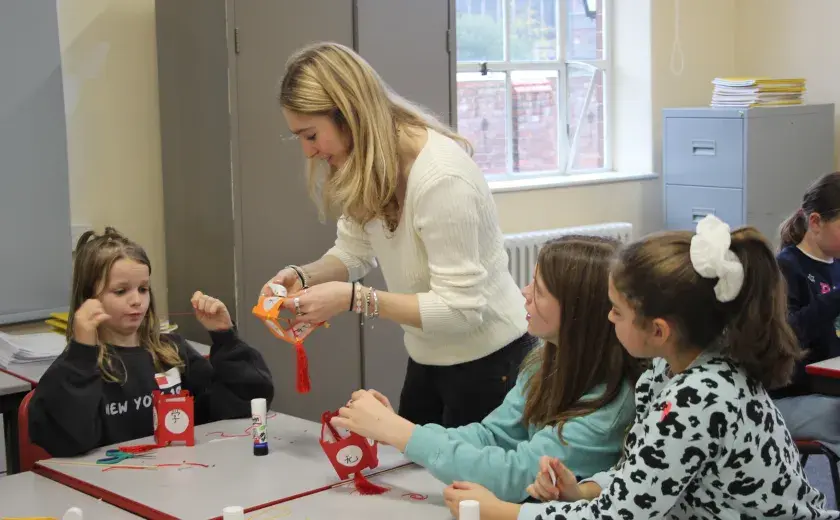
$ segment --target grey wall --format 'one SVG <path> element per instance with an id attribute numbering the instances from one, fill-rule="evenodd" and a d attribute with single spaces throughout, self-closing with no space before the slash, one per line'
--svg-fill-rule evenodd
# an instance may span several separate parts
<path id="1" fill-rule="evenodd" d="M 56 5 L 55 0 L 0 1 L 0 95 L 0 268 L 0 324 L 41 318 L 53 311 L 65 311 L 69 301 L 69 288 L 72 268 L 66 129 Z"/>

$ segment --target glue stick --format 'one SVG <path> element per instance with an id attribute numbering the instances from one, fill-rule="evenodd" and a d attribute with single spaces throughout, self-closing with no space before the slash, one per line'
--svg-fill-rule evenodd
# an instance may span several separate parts
<path id="1" fill-rule="evenodd" d="M 267 406 L 266 399 L 263 398 L 251 399 L 252 426 L 253 446 L 253 452 L 255 456 L 263 456 L 268 454 L 267 431 Z"/>
<path id="2" fill-rule="evenodd" d="M 464 500 L 459 503 L 459 516 L 460 520 L 480 520 L 480 506 L 478 501 L 474 500 Z"/>
<path id="3" fill-rule="evenodd" d="M 239 506 L 230 506 L 224 508 L 222 514 L 222 520 L 244 520 L 244 509 Z"/>

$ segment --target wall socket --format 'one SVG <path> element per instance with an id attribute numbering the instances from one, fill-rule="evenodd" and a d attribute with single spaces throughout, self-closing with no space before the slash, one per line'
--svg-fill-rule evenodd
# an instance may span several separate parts
<path id="1" fill-rule="evenodd" d="M 75 247 L 79 239 L 83 233 L 93 230 L 92 226 L 85 224 L 71 224 L 71 251 L 75 251 Z"/>

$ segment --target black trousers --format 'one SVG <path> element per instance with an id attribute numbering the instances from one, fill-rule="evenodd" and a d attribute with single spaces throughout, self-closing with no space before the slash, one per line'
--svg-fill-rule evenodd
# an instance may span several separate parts
<path id="1" fill-rule="evenodd" d="M 483 358 L 451 366 L 436 366 L 419 364 L 409 358 L 406 376 L 400 399 L 399 415 L 416 424 L 437 424 L 447 427 L 456 427 L 480 421 L 501 404 L 507 394 L 515 385 L 520 367 L 525 357 L 538 343 L 537 338 L 526 334 L 501 349 Z"/>

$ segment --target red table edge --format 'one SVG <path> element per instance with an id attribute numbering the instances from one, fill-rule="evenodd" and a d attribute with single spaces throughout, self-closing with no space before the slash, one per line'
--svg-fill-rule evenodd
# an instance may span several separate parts
<path id="1" fill-rule="evenodd" d="M 180 520 L 179 518 L 169 515 L 158 510 L 122 496 L 38 463 L 36 463 L 33 472 L 88 495 L 106 502 L 130 513 L 138 515 L 149 520 Z M 352 482 L 352 478 L 336 483 L 257 505 L 247 507 L 243 510 L 249 513 L 322 492 Z M 411 461 L 381 471 L 369 473 L 368 476 L 375 476 L 399 469 L 413 464 Z M 221 515 L 209 520 L 223 520 Z"/>
<path id="2" fill-rule="evenodd" d="M 840 378 L 840 370 L 823 367 L 819 366 L 811 365 L 806 365 L 805 370 L 807 374 L 811 375 L 822 376 L 832 378 Z"/>
<path id="3" fill-rule="evenodd" d="M 347 479 L 336 483 L 287 497 L 262 504 L 245 508 L 244 512 L 249 513 L 269 508 L 280 504 L 326 491 L 353 482 L 353 479 Z M 412 462 L 407 462 L 384 470 L 371 472 L 365 476 L 373 477 L 415 464 Z M 223 520 L 222 516 L 217 516 L 209 520 Z"/>
<path id="4" fill-rule="evenodd" d="M 114 506 L 141 517 L 151 520 L 181 520 L 176 517 L 166 514 L 155 509 L 89 483 L 42 465 L 36 463 L 33 472 L 55 481 L 68 487 L 84 493 L 94 498 L 102 500 Z"/>
<path id="5" fill-rule="evenodd" d="M 0 366 L 0 372 L 3 372 L 18 379 L 22 380 L 32 385 L 33 388 L 38 385 L 38 381 L 33 380 L 29 378 L 8 370 Z"/>

